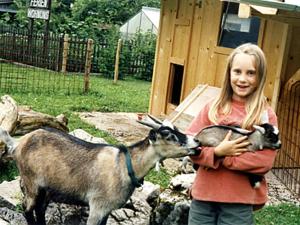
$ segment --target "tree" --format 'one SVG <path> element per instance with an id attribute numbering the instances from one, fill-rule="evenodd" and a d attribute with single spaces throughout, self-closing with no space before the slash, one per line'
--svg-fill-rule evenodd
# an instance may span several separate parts
<path id="1" fill-rule="evenodd" d="M 76 35 L 83 38 L 101 39 L 109 33 L 118 31 L 118 26 L 125 22 L 139 11 L 143 6 L 158 7 L 160 6 L 160 0 L 124 0 L 120 1 L 110 0 L 52 0 L 51 9 L 50 26 L 49 28 L 51 32 L 58 33 L 67 33 Z M 28 0 L 14 0 L 14 6 L 17 11 L 16 17 L 11 17 L 6 14 L 0 16 L 0 24 L 8 24 L 15 27 L 22 28 L 28 27 L 29 21 L 27 17 L 27 13 L 29 2 Z M 36 30 L 44 31 L 45 22 L 40 19 L 35 19 L 34 24 Z"/>

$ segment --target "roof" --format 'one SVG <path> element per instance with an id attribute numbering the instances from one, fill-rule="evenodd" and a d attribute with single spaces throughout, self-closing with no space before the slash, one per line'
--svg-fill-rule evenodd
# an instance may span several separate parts
<path id="1" fill-rule="evenodd" d="M 144 6 L 137 14 L 132 17 L 121 26 L 120 29 L 121 32 L 127 35 L 130 34 L 134 34 L 138 31 L 144 33 L 142 32 L 147 32 L 149 31 L 155 34 L 157 34 L 159 25 L 160 15 L 160 9 L 151 7 L 146 7 Z"/>
<path id="2" fill-rule="evenodd" d="M 146 15 L 156 28 L 158 29 L 159 25 L 160 15 L 160 9 L 151 7 L 147 7 L 143 6 L 142 8 L 142 12 Z"/>
<path id="3" fill-rule="evenodd" d="M 226 0 L 224 1 L 240 3 L 251 5 L 261 6 L 265 7 L 274 8 L 278 9 L 283 10 L 291 11 L 300 12 L 300 1 L 298 0 L 286 0 L 283 2 L 276 0 Z"/>

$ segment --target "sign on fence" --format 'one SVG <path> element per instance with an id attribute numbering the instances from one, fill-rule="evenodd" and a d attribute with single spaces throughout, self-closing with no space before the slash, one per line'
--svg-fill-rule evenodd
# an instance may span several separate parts
<path id="1" fill-rule="evenodd" d="M 48 6 L 48 0 L 31 0 L 30 3 L 28 10 L 28 14 L 26 15 L 30 18 L 39 19 L 49 20 L 50 11 Z"/>
<path id="2" fill-rule="evenodd" d="M 48 0 L 31 0 L 30 3 L 30 7 L 47 8 L 48 6 Z"/>
<path id="3" fill-rule="evenodd" d="M 41 19 L 48 20 L 49 18 L 49 10 L 45 9 L 40 9 L 28 8 L 28 15 L 26 15 L 30 18 Z"/>

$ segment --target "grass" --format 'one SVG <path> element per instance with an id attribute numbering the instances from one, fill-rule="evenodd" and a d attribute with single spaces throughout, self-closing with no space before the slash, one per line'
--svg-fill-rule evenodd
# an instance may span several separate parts
<path id="1" fill-rule="evenodd" d="M 300 223 L 300 207 L 292 204 L 280 204 L 276 206 L 269 206 L 265 207 L 261 210 L 255 212 L 255 224 L 258 225 L 299 225 Z"/>
<path id="2" fill-rule="evenodd" d="M 27 105 L 31 106 L 33 110 L 56 116 L 62 113 L 66 115 L 69 120 L 69 126 L 70 130 L 80 128 L 85 130 L 95 136 L 101 137 L 105 139 L 110 143 L 117 143 L 117 141 L 106 132 L 97 130 L 92 126 L 82 122 L 76 113 L 86 111 L 117 112 L 147 112 L 149 99 L 150 89 L 151 84 L 149 82 L 133 80 L 129 79 L 124 81 L 118 81 L 117 84 L 113 84 L 112 81 L 99 77 L 91 77 L 91 91 L 87 94 L 75 94 L 69 95 L 63 92 L 59 92 L 55 94 L 41 94 L 29 93 L 25 94 L 14 92 L 10 95 L 16 100 L 19 105 Z M 268 206 L 259 211 L 255 212 L 255 217 L 256 225 L 300 225 L 300 208 L 291 204 L 281 204 L 277 206 Z M 147 175 L 146 180 L 159 184 L 164 188 L 168 186 L 171 175 L 166 170 L 162 169 L 161 172 L 152 171 Z M 8 163 L 5 168 L 1 167 L 0 181 L 12 179 L 17 175 L 16 169 L 14 163 Z M 0 93 L 2 95 L 7 94 L 4 93 L 1 88 Z"/>

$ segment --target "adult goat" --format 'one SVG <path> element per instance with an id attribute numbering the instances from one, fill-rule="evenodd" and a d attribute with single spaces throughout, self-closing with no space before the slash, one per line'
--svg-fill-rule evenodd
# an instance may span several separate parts
<path id="1" fill-rule="evenodd" d="M 156 163 L 167 158 L 173 158 L 196 154 L 199 142 L 192 137 L 179 132 L 171 123 L 166 122 L 162 123 L 149 115 L 142 123 L 152 128 L 146 138 L 128 147 L 103 144 L 95 144 L 84 141 L 52 128 L 40 129 L 27 134 L 17 142 L 4 130 L 0 129 L 0 139 L 4 141 L 8 147 L 8 151 L 14 156 L 21 176 L 21 187 L 24 194 L 24 202 L 25 216 L 28 224 L 46 225 L 45 212 L 50 200 L 69 203 L 88 205 L 90 210 L 87 225 L 104 225 L 111 211 L 124 205 L 132 194 L 135 188 L 139 186 L 143 178 Z"/>

